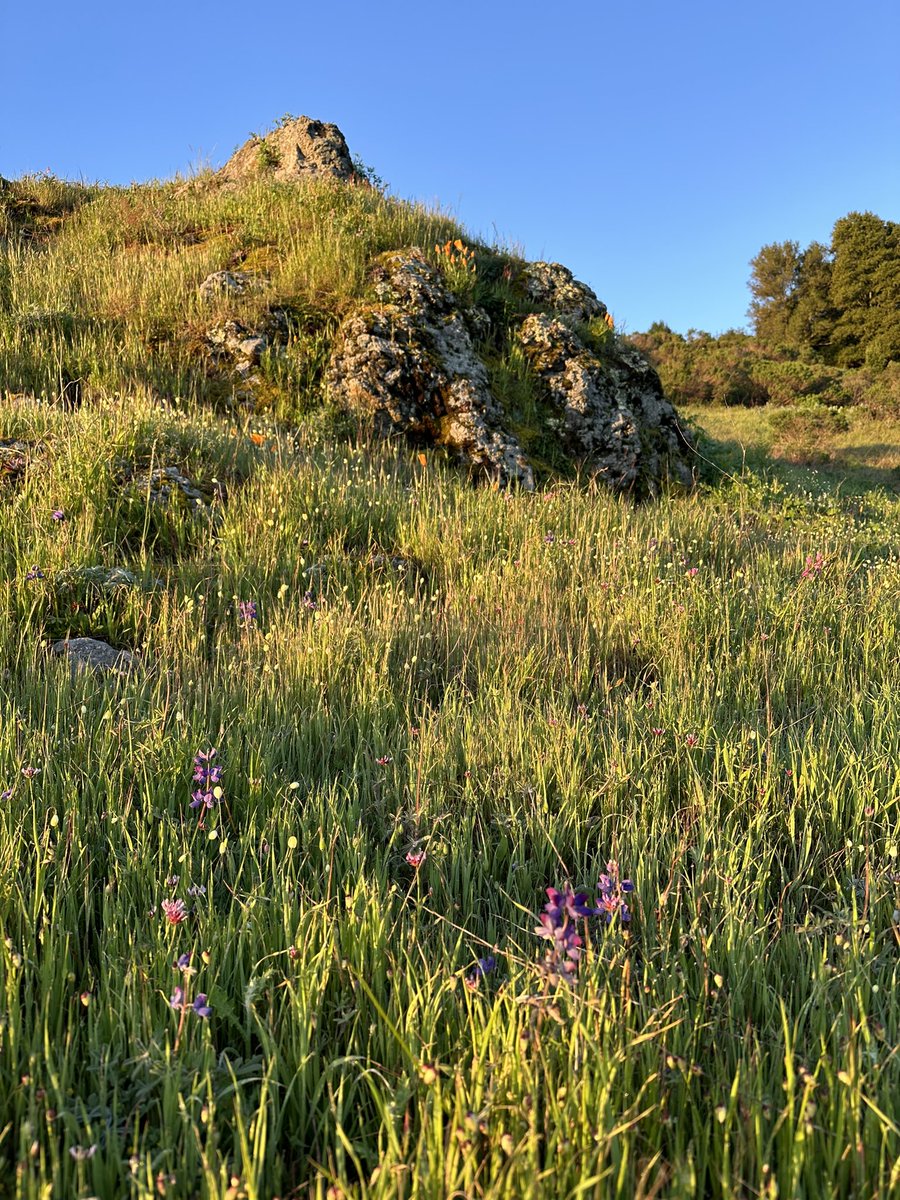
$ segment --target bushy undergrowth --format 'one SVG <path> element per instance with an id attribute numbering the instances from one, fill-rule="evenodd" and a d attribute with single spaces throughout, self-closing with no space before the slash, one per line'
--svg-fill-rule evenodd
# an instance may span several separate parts
<path id="1" fill-rule="evenodd" d="M 91 404 L 70 415 L 25 401 L 6 404 L 1 434 L 28 447 L 28 468 L 0 475 L 0 1196 L 209 1197 L 845 1196 L 887 1194 L 898 1185 L 898 864 L 898 501 L 875 491 L 863 500 L 786 492 L 756 475 L 637 509 L 575 482 L 530 496 L 470 487 L 431 458 L 295 436 L 192 408 L 168 413 L 138 399 Z M 122 495 L 121 462 L 170 464 L 220 486 L 222 499 L 197 514 Z M 119 680 L 71 676 L 46 646 L 69 629 L 134 651 L 140 666 Z M 343 262 L 323 287 L 352 290 L 356 267 Z M 128 569 L 134 582 L 105 588 L 96 567 Z M 102 213 L 79 210 L 85 236 L 104 238 Z M 200 244 L 196 274 L 224 262 Z M 174 229 L 193 203 L 172 199 Z M 79 255 L 78 238 L 46 252 Z"/>
<path id="2" fill-rule="evenodd" d="M 631 339 L 651 360 L 659 373 L 665 391 L 675 405 L 723 405 L 753 407 L 764 405 L 819 408 L 857 406 L 869 416 L 895 419 L 900 413 L 900 363 L 890 361 L 879 369 L 839 367 L 801 358 L 797 348 L 772 349 L 747 334 L 732 330 L 715 338 L 701 331 L 691 331 L 684 337 L 658 322 L 646 332 L 633 335 Z"/>

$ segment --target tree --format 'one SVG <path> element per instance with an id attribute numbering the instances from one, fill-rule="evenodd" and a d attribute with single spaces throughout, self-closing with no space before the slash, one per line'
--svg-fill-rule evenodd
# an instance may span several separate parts
<path id="1" fill-rule="evenodd" d="M 886 361 L 900 358 L 900 321 L 897 316 L 900 305 L 900 226 L 870 213 L 853 212 L 836 222 L 832 235 L 833 266 L 830 294 L 833 305 L 839 312 L 834 335 L 836 362 L 846 366 L 862 366 L 869 358 L 878 359 L 870 365 L 883 366 Z"/>
<path id="2" fill-rule="evenodd" d="M 749 286 L 753 297 L 748 312 L 753 324 L 758 341 L 766 346 L 777 347 L 786 344 L 801 260 L 799 245 L 795 240 L 765 245 L 750 262 L 752 271 Z"/>

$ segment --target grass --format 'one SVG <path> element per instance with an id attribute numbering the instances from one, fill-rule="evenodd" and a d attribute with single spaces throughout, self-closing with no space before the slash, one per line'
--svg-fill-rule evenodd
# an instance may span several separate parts
<path id="1" fill-rule="evenodd" d="M 472 487 L 436 457 L 344 438 L 203 406 L 194 395 L 164 407 L 128 373 L 140 366 L 135 329 L 154 305 L 171 326 L 178 302 L 132 296 L 117 335 L 124 393 L 93 386 L 77 413 L 15 396 L 3 403 L 0 436 L 30 443 L 29 469 L 0 485 L 0 971 L 0 1197 L 504 1197 L 889 1196 L 900 1183 L 897 822 L 900 797 L 898 498 L 869 477 L 852 486 L 763 458 L 765 414 L 703 411 L 713 455 L 728 469 L 693 495 L 632 507 L 579 479 L 529 495 Z M 56 305 L 65 262 L 82 262 L 80 308 L 105 321 L 124 269 L 119 235 L 82 204 L 49 239 L 11 245 L 14 295 Z M 593 921 L 574 987 L 549 984 L 534 924 L 551 883 L 592 891 L 610 858 L 635 882 L 630 924 Z M 121 485 L 123 463 L 174 465 L 226 497 L 195 516 L 184 505 L 163 511 Z M 46 648 L 67 631 L 97 635 L 138 655 L 140 669 L 119 680 L 70 675 Z M 213 808 L 190 808 L 194 755 L 215 748 L 224 772 Z M 72 588 L 73 570 L 100 565 L 131 570 L 134 586 Z M 14 341 L 6 306 L 7 363 L 44 370 L 37 342 Z M 192 282 L 226 260 L 201 244 L 197 256 Z M 320 282 L 344 271 L 338 253 L 312 273 Z M 161 906 L 181 899 L 188 918 L 173 925 Z M 741 464 L 724 440 L 760 446 Z M 259 237 L 273 237 L 260 192 Z M 478 979 L 475 964 L 490 954 L 497 968 Z M 208 997 L 207 1019 L 190 1009 L 198 992 Z M 255 601 L 257 617 L 242 621 L 239 602 Z M 143 250 L 150 271 L 175 269 Z M 189 952 L 194 975 L 172 967 Z"/>

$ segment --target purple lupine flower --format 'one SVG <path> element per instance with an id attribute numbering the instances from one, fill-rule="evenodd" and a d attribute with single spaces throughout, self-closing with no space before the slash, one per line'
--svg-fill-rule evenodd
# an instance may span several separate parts
<path id="1" fill-rule="evenodd" d="M 211 762 L 218 752 L 215 748 L 206 752 L 198 752 L 193 759 L 194 771 L 192 780 L 202 786 L 192 794 L 196 798 L 199 792 L 204 794 L 204 798 L 191 806 L 198 807 L 201 802 L 207 803 L 207 807 L 213 807 L 205 798 L 205 793 L 210 793 L 220 783 L 224 769 L 221 765 Z"/>
<path id="2" fill-rule="evenodd" d="M 305 608 L 311 611 L 315 611 L 319 608 L 319 604 L 315 599 L 311 590 L 307 590 L 304 594 L 302 602 Z"/>
<path id="3" fill-rule="evenodd" d="M 61 522 L 66 519 L 64 511 L 61 509 L 55 509 L 51 514 L 52 519 L 57 522 Z"/>
<path id="4" fill-rule="evenodd" d="M 31 581 L 45 578 L 44 574 L 40 567 L 35 565 L 26 573 L 25 578 L 26 581 Z"/>
<path id="5" fill-rule="evenodd" d="M 198 993 L 193 1002 L 192 1006 L 195 1013 L 201 1018 L 206 1019 L 211 1015 L 212 1009 L 207 1004 L 207 995 L 204 993 Z"/>
<path id="6" fill-rule="evenodd" d="M 588 903 L 588 896 L 584 893 L 575 893 L 567 882 L 561 891 L 551 887 L 546 888 L 548 902 L 544 909 L 545 913 L 552 915 L 554 918 L 564 913 L 571 919 L 593 915 L 593 910 Z"/>
<path id="7" fill-rule="evenodd" d="M 468 989 L 473 991 L 477 989 L 481 980 L 493 971 L 496 965 L 496 959 L 492 956 L 482 958 L 478 958 L 475 968 L 464 977 L 465 984 Z"/>
<path id="8" fill-rule="evenodd" d="M 597 915 L 604 916 L 609 925 L 617 915 L 624 924 L 630 920 L 631 914 L 623 896 L 635 891 L 632 880 L 620 878 L 618 862 L 610 860 L 606 867 L 606 872 L 601 875 L 598 881 L 598 906 L 596 910 Z"/>
<path id="9" fill-rule="evenodd" d="M 183 1008 L 184 1002 L 184 992 L 182 987 L 176 986 L 173 991 L 172 995 L 169 1002 L 172 1009 L 179 1011 Z"/>
<path id="10" fill-rule="evenodd" d="M 183 972 L 187 972 L 191 970 L 190 965 L 192 954 L 193 953 L 189 952 L 181 955 L 179 957 L 173 965 L 173 969 L 179 970 Z"/>
<path id="11" fill-rule="evenodd" d="M 238 615 L 240 623 L 250 626 L 256 620 L 257 616 L 257 607 L 255 602 L 251 600 L 247 601 L 241 600 L 238 604 Z"/>
<path id="12" fill-rule="evenodd" d="M 193 810 L 205 805 L 207 809 L 213 808 L 217 801 L 213 792 L 205 792 L 198 790 L 191 793 L 192 798 L 189 807 Z"/>

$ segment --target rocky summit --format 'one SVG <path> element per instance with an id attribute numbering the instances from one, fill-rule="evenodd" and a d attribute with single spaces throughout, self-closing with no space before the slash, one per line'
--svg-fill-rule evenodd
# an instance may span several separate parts
<path id="1" fill-rule="evenodd" d="M 319 121 L 305 116 L 300 116 L 284 122 L 265 136 L 253 135 L 234 153 L 219 173 L 221 181 L 234 183 L 265 176 L 280 180 L 293 181 L 319 176 L 347 179 L 352 177 L 354 169 L 344 136 L 336 125 Z"/>

